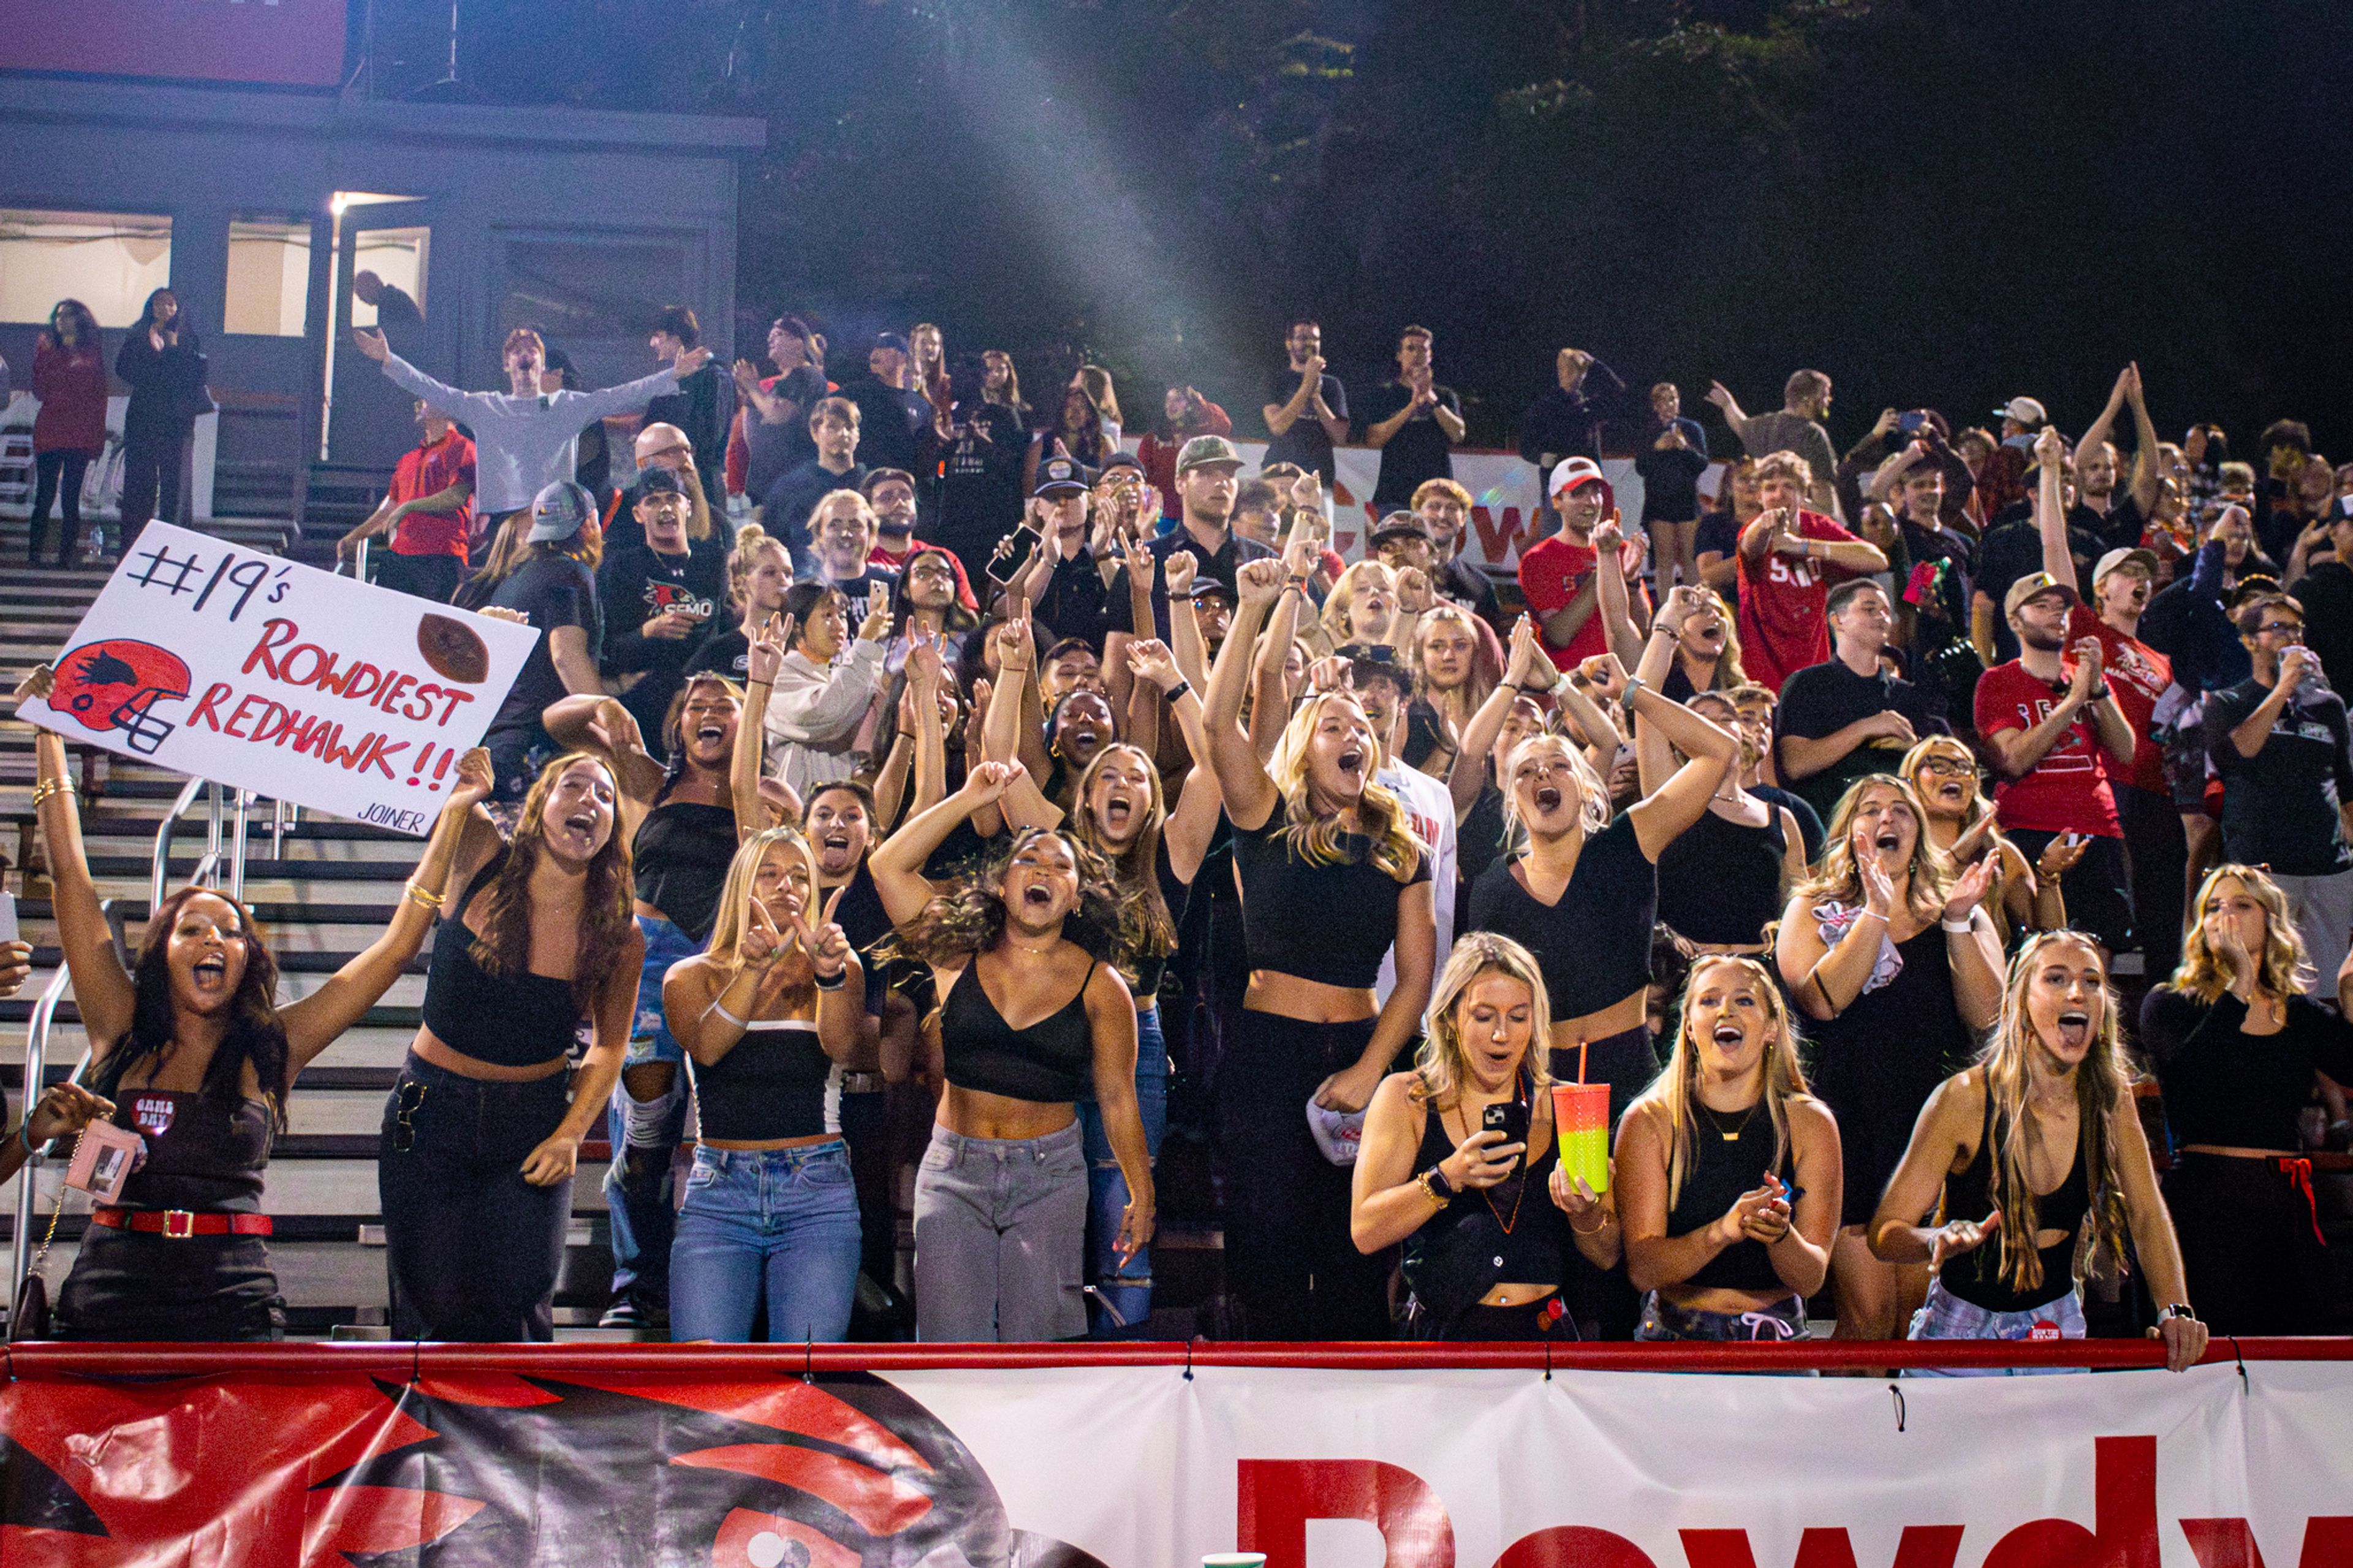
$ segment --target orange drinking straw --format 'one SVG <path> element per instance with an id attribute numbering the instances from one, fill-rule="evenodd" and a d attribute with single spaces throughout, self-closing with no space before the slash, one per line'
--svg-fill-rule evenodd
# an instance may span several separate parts
<path id="1" fill-rule="evenodd" d="M 1588 1042 L 1580 1038 L 1578 1047 L 1579 1054 L 1579 1065 L 1577 1081 L 1580 1084 L 1586 1082 Z"/>

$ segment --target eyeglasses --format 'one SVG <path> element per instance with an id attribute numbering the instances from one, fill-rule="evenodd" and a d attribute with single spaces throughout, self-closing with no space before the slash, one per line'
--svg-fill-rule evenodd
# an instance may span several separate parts
<path id="1" fill-rule="evenodd" d="M 1977 777 L 1977 769 L 1971 763 L 1940 756 L 1933 756 L 1923 760 L 1919 770 L 1932 776 L 1948 778 Z"/>
<path id="2" fill-rule="evenodd" d="M 2283 623 L 2269 623 L 2259 626 L 2256 629 L 2256 636 L 2271 635 L 2287 640 L 2300 641 L 2304 628 L 2300 623 L 2286 622 Z"/>

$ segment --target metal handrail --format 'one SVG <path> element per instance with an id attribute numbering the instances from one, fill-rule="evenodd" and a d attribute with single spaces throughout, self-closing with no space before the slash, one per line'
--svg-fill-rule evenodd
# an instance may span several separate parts
<path id="1" fill-rule="evenodd" d="M 159 825 L 153 847 L 150 889 L 150 914 L 161 905 L 166 896 L 168 882 L 168 860 L 171 844 L 178 817 L 193 805 L 197 795 L 205 787 L 206 780 L 192 777 L 186 783 Z"/>
<path id="2" fill-rule="evenodd" d="M 44 1089 L 46 1048 L 55 1013 L 69 981 L 69 969 L 62 963 L 36 1004 L 28 1025 L 23 1067 L 23 1113 L 28 1121 L 36 1103 Z M 10 1242 L 7 1299 L 12 1310 L 29 1263 L 33 1218 L 37 1206 L 37 1173 L 45 1160 L 42 1151 L 33 1150 L 20 1173 L 15 1227 Z"/>

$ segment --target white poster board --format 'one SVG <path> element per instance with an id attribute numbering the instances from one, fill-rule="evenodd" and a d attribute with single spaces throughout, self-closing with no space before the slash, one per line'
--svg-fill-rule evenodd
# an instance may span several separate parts
<path id="1" fill-rule="evenodd" d="M 146 527 L 56 658 L 57 687 L 48 701 L 26 700 L 20 717 L 76 741 L 183 773 L 419 837 L 429 831 L 459 754 L 478 742 L 540 635 L 535 629 L 454 609 L 156 521 Z"/>

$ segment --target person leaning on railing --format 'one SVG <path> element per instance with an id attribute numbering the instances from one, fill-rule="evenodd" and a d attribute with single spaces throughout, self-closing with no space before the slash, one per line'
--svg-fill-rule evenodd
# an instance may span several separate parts
<path id="1" fill-rule="evenodd" d="M 264 1170 L 296 1076 L 376 1004 L 421 948 L 468 814 L 491 785 L 488 754 L 477 749 L 462 756 L 449 797 L 391 921 L 373 943 L 312 993 L 281 1006 L 276 1001 L 277 964 L 244 903 L 215 889 L 191 885 L 162 901 L 153 912 L 130 972 L 120 963 L 86 858 L 62 738 L 37 730 L 35 797 L 53 879 L 55 921 L 91 1056 L 87 1079 L 97 1102 L 64 1097 L 36 1116 L 75 1126 L 102 1113 L 145 1142 L 144 1156 L 115 1204 L 99 1206 L 56 1304 L 58 1338 L 123 1341 L 271 1340 L 281 1333 L 279 1293 L 264 1241 L 272 1225 L 260 1211 Z M 17 693 L 44 698 L 53 688 L 53 672 L 40 665 Z"/>

